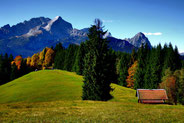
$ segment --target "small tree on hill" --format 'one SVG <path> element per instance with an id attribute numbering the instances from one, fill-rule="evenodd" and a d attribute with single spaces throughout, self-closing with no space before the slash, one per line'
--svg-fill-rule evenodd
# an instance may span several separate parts
<path id="1" fill-rule="evenodd" d="M 95 20 L 95 25 L 91 25 L 93 26 L 89 29 L 89 33 L 88 36 L 89 40 L 86 41 L 86 47 L 88 50 L 88 51 L 85 57 L 84 64 L 84 79 L 83 92 L 82 99 L 85 100 L 100 100 L 104 101 L 109 99 L 111 98 L 110 91 L 112 90 L 110 86 L 111 82 L 110 78 L 111 76 L 109 75 L 110 63 L 108 63 L 108 52 L 109 50 L 107 44 L 107 40 L 103 38 L 103 37 L 106 32 L 103 31 L 102 22 L 98 19 Z"/>

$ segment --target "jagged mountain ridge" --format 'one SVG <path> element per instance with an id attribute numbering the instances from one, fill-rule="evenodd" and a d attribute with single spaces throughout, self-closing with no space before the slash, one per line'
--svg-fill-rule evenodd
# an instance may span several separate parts
<path id="1" fill-rule="evenodd" d="M 46 17 L 33 18 L 28 21 L 25 21 L 14 26 L 10 27 L 10 25 L 6 25 L 0 28 L 0 53 L 4 53 L 13 54 L 14 56 L 18 55 L 22 55 L 24 57 L 31 56 L 35 53 L 41 51 L 43 48 L 48 47 L 54 46 L 58 43 L 60 42 L 62 43 L 64 47 L 66 47 L 70 44 L 79 44 L 87 39 L 88 28 L 81 29 L 81 30 L 73 28 L 71 23 L 68 22 L 64 20 L 59 16 L 57 16 L 53 19 L 45 18 Z M 137 38 L 140 44 L 140 42 L 144 43 L 145 41 L 140 39 L 146 37 L 141 35 L 137 35 L 135 36 L 137 37 L 126 40 L 116 39 L 114 36 L 113 38 L 110 32 L 109 32 L 103 37 L 107 37 L 109 41 L 109 47 L 117 51 L 130 52 L 131 52 L 134 47 L 135 50 L 138 45 L 136 45 L 135 43 Z M 149 42 L 148 38 L 146 41 L 148 42 Z"/>
<path id="2" fill-rule="evenodd" d="M 135 50 L 139 49 L 125 40 L 118 39 L 113 37 L 108 37 L 107 39 L 109 42 L 109 46 L 116 51 L 120 51 L 124 52 L 131 53 L 134 48 Z"/>
<path id="3" fill-rule="evenodd" d="M 141 47 L 142 44 L 145 45 L 147 44 L 150 49 L 152 47 L 150 42 L 146 36 L 141 32 L 137 33 L 133 38 L 128 38 L 123 40 L 129 41 L 128 42 L 136 47 Z"/>
<path id="4" fill-rule="evenodd" d="M 38 17 L 40 18 L 33 18 L 28 21 L 25 21 L 21 23 L 19 23 L 10 27 L 10 25 L 8 24 L 0 28 L 0 39 L 11 38 L 9 37 L 16 36 L 20 36 L 27 33 L 29 30 L 37 26 L 46 24 L 47 22 L 51 20 L 51 19 L 43 17 Z"/>

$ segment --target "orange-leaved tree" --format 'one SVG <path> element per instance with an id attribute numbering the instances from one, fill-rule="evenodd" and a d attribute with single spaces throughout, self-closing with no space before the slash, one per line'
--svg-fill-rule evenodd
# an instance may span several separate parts
<path id="1" fill-rule="evenodd" d="M 174 72 L 170 71 L 170 69 L 166 69 L 165 74 L 166 75 L 162 78 L 162 82 L 159 84 L 159 88 L 164 89 L 166 90 L 168 97 L 168 102 L 172 104 L 177 104 L 177 91 L 176 78 L 173 73 Z"/>
<path id="2" fill-rule="evenodd" d="M 136 60 L 128 70 L 128 75 L 126 80 L 127 86 L 127 87 L 132 88 L 134 88 L 134 80 L 135 82 L 134 76 L 137 69 L 138 63 Z"/>
<path id="3" fill-rule="evenodd" d="M 22 56 L 18 55 L 20 56 L 16 56 L 14 60 L 14 61 L 11 62 L 12 65 L 15 63 L 17 67 L 18 71 L 20 69 L 22 60 L 23 60 Z"/>

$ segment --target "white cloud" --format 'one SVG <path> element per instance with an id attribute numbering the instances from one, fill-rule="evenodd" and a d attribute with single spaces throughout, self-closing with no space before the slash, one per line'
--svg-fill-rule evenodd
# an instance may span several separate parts
<path id="1" fill-rule="evenodd" d="M 112 20 L 102 20 L 103 23 L 112 23 L 114 21 Z"/>
<path id="2" fill-rule="evenodd" d="M 184 55 L 184 50 L 179 50 L 179 53 L 183 55 Z"/>
<path id="3" fill-rule="evenodd" d="M 151 35 L 158 36 L 163 34 L 160 32 L 152 33 L 148 32 L 150 33 L 143 32 L 145 36 L 146 35 Z"/>

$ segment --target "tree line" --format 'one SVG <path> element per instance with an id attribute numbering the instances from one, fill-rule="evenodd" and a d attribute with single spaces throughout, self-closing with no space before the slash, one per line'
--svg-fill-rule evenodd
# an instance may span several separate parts
<path id="1" fill-rule="evenodd" d="M 24 60 L 21 56 L 17 56 L 14 60 L 12 55 L 4 54 L 6 55 L 1 54 L 0 57 L 0 85 L 4 84 L 15 79 L 20 77 L 34 70 L 28 66 L 27 66 L 26 62 L 25 58 Z"/>

